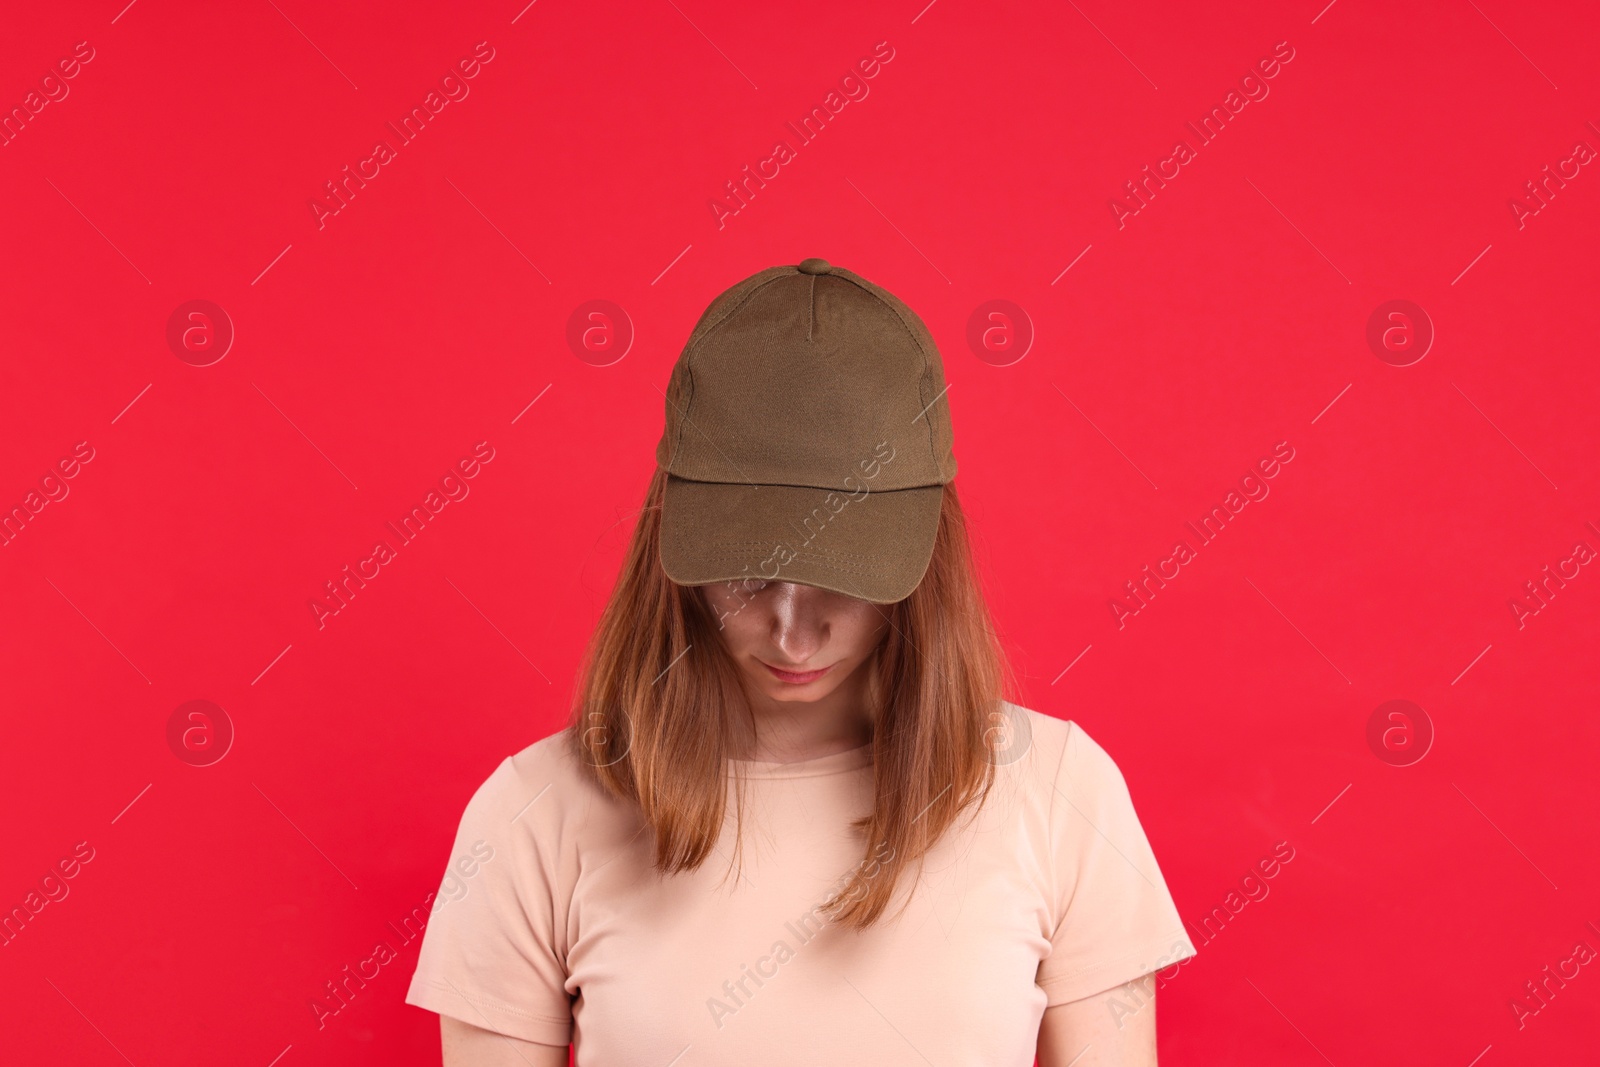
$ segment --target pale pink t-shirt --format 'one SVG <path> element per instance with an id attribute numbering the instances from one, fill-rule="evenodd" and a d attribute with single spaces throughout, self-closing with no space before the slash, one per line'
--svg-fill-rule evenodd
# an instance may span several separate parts
<path id="1" fill-rule="evenodd" d="M 451 863 L 425 933 L 406 1002 L 515 1038 L 574 1047 L 580 1067 L 868 1064 L 1031 1065 L 1045 1007 L 1090 996 L 1195 954 L 1115 764 L 1076 724 L 1012 705 L 1007 710 L 1030 736 L 1025 752 L 998 767 L 995 787 L 973 823 L 957 823 L 930 852 L 909 908 L 863 933 L 827 924 L 815 910 L 864 856 L 865 842 L 848 824 L 872 805 L 871 746 L 788 764 L 734 761 L 747 777 L 743 867 L 730 873 L 734 819 L 731 805 L 717 849 L 699 870 L 661 878 L 651 869 L 651 838 L 637 813 L 587 782 L 560 734 L 547 737 L 503 761 L 470 799 L 459 827 Z M 890 905 L 897 909 L 913 882 L 914 864 Z"/>

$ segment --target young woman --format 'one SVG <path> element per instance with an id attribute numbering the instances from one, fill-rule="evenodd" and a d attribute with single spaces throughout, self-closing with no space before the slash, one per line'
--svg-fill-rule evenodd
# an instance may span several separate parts
<path id="1" fill-rule="evenodd" d="M 1019 706 L 980 591 L 953 479 L 956 472 L 942 363 L 924 323 L 895 297 L 855 274 L 815 259 L 759 272 L 716 298 L 699 321 L 672 373 L 656 469 L 616 586 L 591 640 L 568 727 L 503 760 L 468 802 L 406 1000 L 440 1014 L 445 1067 L 557 1067 L 573 1052 L 580 1067 L 682 1067 L 741 1064 L 1006 1065 L 1149 1067 L 1155 1063 L 1155 973 L 1194 955 L 1115 763 L 1076 725 Z"/>

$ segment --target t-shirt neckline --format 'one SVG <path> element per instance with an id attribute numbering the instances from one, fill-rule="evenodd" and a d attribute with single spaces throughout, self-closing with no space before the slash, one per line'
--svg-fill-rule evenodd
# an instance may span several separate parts
<path id="1" fill-rule="evenodd" d="M 855 748 L 808 759 L 786 762 L 727 759 L 729 774 L 736 772 L 747 778 L 774 779 L 812 777 L 842 773 L 871 765 L 873 745 L 870 741 Z"/>

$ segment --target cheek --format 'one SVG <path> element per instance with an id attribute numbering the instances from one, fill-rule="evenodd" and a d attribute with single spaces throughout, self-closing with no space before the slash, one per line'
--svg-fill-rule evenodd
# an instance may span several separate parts
<path id="1" fill-rule="evenodd" d="M 729 624 L 743 606 L 747 606 L 748 597 L 740 596 L 740 588 L 737 584 L 730 586 L 724 583 L 698 587 L 700 598 L 713 620 L 724 617 L 724 626 Z"/>
<path id="2" fill-rule="evenodd" d="M 836 633 L 848 643 L 853 656 L 858 658 L 864 657 L 872 651 L 888 632 L 888 624 L 884 616 L 874 609 L 870 608 L 864 612 L 854 613 L 846 619 L 840 621 L 843 625 L 836 623 Z"/>
<path id="3" fill-rule="evenodd" d="M 762 643 L 766 623 L 759 605 L 752 602 L 742 602 L 736 598 L 720 602 L 718 606 L 722 614 L 720 628 L 717 632 L 725 648 L 736 656 L 755 649 Z M 718 618 L 714 608 L 713 619 Z"/>

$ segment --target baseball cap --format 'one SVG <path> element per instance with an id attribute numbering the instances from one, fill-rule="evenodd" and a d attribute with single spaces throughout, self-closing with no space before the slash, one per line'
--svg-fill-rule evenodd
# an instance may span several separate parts
<path id="1" fill-rule="evenodd" d="M 918 586 L 931 560 L 944 488 L 957 472 L 941 357 L 924 322 L 897 297 L 850 271 L 815 258 L 759 271 L 720 294 L 701 316 L 673 368 L 665 398 L 665 429 L 657 448 L 657 464 L 667 475 L 661 514 L 660 559 L 667 576 L 680 585 L 735 580 L 796 582 L 881 604 L 902 600 Z"/>

